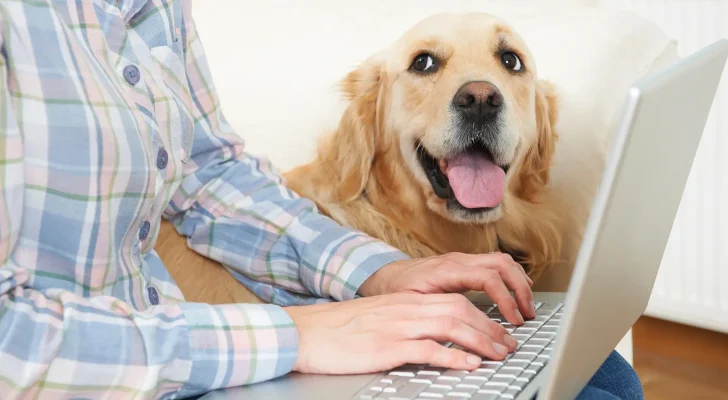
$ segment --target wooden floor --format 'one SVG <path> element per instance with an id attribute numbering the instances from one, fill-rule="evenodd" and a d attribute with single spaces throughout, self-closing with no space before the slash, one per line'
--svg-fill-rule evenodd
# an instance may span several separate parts
<path id="1" fill-rule="evenodd" d="M 647 400 L 657 400 L 688 399 L 692 400 L 707 399 L 728 399 L 728 335 L 690 327 L 643 316 L 633 328 L 634 353 L 634 366 L 642 382 Z"/>

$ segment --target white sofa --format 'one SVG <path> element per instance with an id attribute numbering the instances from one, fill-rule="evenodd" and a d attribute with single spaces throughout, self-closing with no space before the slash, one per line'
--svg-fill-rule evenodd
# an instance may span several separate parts
<path id="1" fill-rule="evenodd" d="M 317 137 L 335 125 L 344 106 L 335 87 L 339 79 L 364 58 L 387 45 L 413 24 L 426 16 L 438 11 L 484 11 L 503 17 L 518 30 L 534 53 L 540 76 L 557 85 L 562 95 L 559 129 L 564 144 L 558 151 L 553 184 L 563 186 L 565 194 L 573 179 L 596 179 L 601 171 L 598 167 L 576 178 L 570 172 L 585 167 L 591 157 L 603 158 L 610 133 L 628 86 L 638 77 L 676 57 L 675 44 L 653 24 L 632 14 L 597 8 L 592 1 L 544 0 L 371 0 L 364 2 L 325 0 L 266 0 L 198 0 L 193 5 L 193 13 L 204 44 L 226 117 L 247 143 L 248 151 L 269 158 L 282 171 L 312 158 Z M 569 279 L 568 271 L 560 275 L 549 275 L 544 284 L 551 289 L 565 289 Z M 618 346 L 619 351 L 631 362 L 631 333 Z M 583 207 L 574 211 L 585 215 L 589 211 Z M 574 205 L 585 204 L 584 200 L 574 199 Z"/>

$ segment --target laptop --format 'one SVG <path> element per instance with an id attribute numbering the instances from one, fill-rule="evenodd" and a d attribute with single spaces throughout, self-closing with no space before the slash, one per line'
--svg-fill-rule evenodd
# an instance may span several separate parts
<path id="1" fill-rule="evenodd" d="M 629 90 L 584 235 L 567 293 L 533 293 L 538 304 L 537 317 L 521 326 L 511 326 L 484 294 L 471 294 L 469 299 L 493 319 L 500 320 L 519 342 L 519 348 L 503 361 L 484 360 L 480 368 L 473 371 L 452 370 L 424 365 L 406 365 L 376 374 L 329 376 L 292 373 L 278 379 L 237 388 L 215 391 L 203 396 L 204 400 L 263 399 L 267 400 L 400 399 L 533 399 L 574 399 L 622 338 L 645 311 L 682 196 L 728 55 L 728 40 L 723 39 L 638 81 Z"/>

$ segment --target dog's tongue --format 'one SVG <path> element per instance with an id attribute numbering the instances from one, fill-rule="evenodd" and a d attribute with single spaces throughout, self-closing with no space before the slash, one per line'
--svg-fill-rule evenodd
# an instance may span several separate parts
<path id="1" fill-rule="evenodd" d="M 481 208 L 494 207 L 500 204 L 504 195 L 505 172 L 484 154 L 477 152 L 466 152 L 448 160 L 446 173 L 451 187 L 459 203 L 466 208 Z"/>

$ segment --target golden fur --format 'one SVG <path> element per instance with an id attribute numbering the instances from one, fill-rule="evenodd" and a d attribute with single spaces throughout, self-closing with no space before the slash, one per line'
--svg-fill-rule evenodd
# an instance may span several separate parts
<path id="1" fill-rule="evenodd" d="M 521 38 L 499 19 L 483 14 L 442 14 L 427 19 L 410 30 L 388 50 L 371 57 L 344 78 L 341 87 L 349 103 L 335 132 L 320 143 L 316 159 L 284 174 L 288 186 L 301 195 L 314 200 L 322 212 L 341 223 L 383 240 L 414 257 L 430 256 L 449 252 L 486 253 L 501 249 L 521 258 L 534 279 L 549 265 L 560 260 L 561 244 L 559 217 L 545 188 L 549 181 L 549 169 L 557 140 L 554 126 L 557 116 L 556 96 L 551 85 L 537 79 L 533 59 Z M 416 160 L 412 143 L 415 138 L 435 150 L 446 134 L 449 116 L 447 105 L 460 85 L 473 80 L 488 80 L 499 88 L 509 106 L 505 134 L 513 144 L 511 157 L 514 161 L 508 174 L 506 191 L 501 208 L 471 221 L 449 211 L 444 201 L 435 195 Z M 444 60 L 445 66 L 432 78 L 411 75 L 407 70 L 412 58 L 423 51 L 436 54 Z M 494 51 L 502 40 L 520 54 L 527 73 L 515 76 L 504 69 Z"/>

